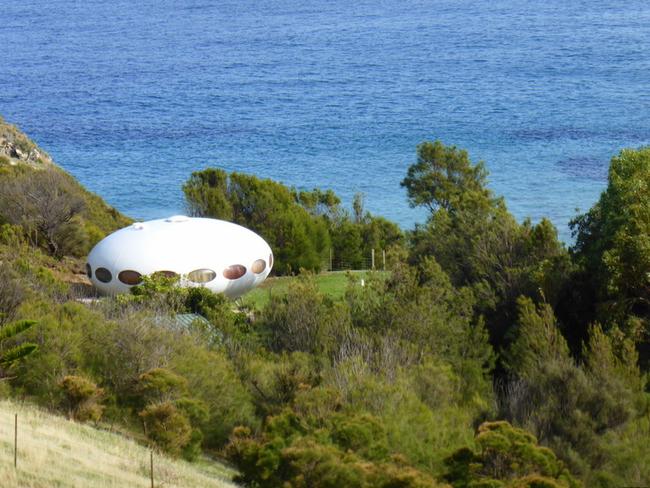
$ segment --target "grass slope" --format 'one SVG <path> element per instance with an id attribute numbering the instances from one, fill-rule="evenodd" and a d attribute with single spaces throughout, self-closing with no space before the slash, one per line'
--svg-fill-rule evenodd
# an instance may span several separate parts
<path id="1" fill-rule="evenodd" d="M 368 276 L 371 271 L 334 271 L 314 275 L 314 279 L 321 293 L 335 300 L 341 300 L 344 296 L 350 275 L 359 283 Z M 267 278 L 259 287 L 252 290 L 242 297 L 242 304 L 259 309 L 268 303 L 271 295 L 284 293 L 292 281 L 296 279 L 293 275 L 292 276 L 278 277 Z"/>
<path id="2" fill-rule="evenodd" d="M 3 488 L 18 487 L 24 488 L 67 487 L 150 487 L 150 455 L 148 449 L 122 436 L 79 424 L 45 412 L 34 407 L 3 400 L 0 404 L 0 484 Z M 154 454 L 154 478 L 156 487 L 232 487 L 237 486 L 229 481 L 235 472 L 218 463 L 205 461 L 192 464 Z M 13 468 L 14 413 L 18 413 L 18 468 Z"/>

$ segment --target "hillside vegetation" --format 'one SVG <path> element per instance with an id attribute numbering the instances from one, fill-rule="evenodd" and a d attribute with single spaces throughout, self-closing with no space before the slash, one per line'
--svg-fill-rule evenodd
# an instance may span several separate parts
<path id="1" fill-rule="evenodd" d="M 70 421 L 37 408 L 5 400 L 0 402 L 0 478 L 3 488 L 17 487 L 32 488 L 58 487 L 62 488 L 111 487 L 150 487 L 150 454 L 149 449 L 119 435 Z M 233 472 L 219 464 L 212 462 L 189 463 L 172 459 L 156 451 L 154 455 L 154 476 L 155 486 L 186 488 L 191 487 L 220 488 L 235 487 L 230 481 Z M 18 467 L 14 469 L 14 416 L 16 412 L 19 420 L 18 445 Z"/>
<path id="2" fill-rule="evenodd" d="M 83 257 L 95 243 L 108 233 L 129 224 L 131 220 L 107 204 L 98 196 L 86 190 L 76 179 L 56 165 L 50 156 L 18 129 L 0 117 L 0 223 L 6 222 L 21 227 L 26 237 L 34 245 L 45 248 L 56 257 L 70 256 Z"/>
<path id="3" fill-rule="evenodd" d="M 203 288 L 180 288 L 173 277 L 148 276 L 128 294 L 80 304 L 77 290 L 65 278 L 65 270 L 81 250 L 75 229 L 86 228 L 82 211 L 49 227 L 50 206 L 36 206 L 21 215 L 11 203 L 22 187 L 46 191 L 51 180 L 38 170 L 10 173 L 0 187 L 0 333 L 0 396 L 23 398 L 80 422 L 113 424 L 176 458 L 201 463 L 204 453 L 230 461 L 236 468 L 235 482 L 257 488 L 375 488 L 540 488 L 642 486 L 650 484 L 650 306 L 650 149 L 624 150 L 612 160 L 606 189 L 590 211 L 573 221 L 576 244 L 567 250 L 549 220 L 517 222 L 503 200 L 489 189 L 485 164 L 471 161 L 466 151 L 437 141 L 421 143 L 402 183 L 411 205 L 426 208 L 427 219 L 406 233 L 389 221 L 364 213 L 362 197 L 355 198 L 351 211 L 329 190 L 300 191 L 254 176 L 209 169 L 191 175 L 184 187 L 189 209 L 196 215 L 227 218 L 253 228 L 271 243 L 281 277 L 269 281 L 268 287 L 235 304 Z M 360 273 L 313 275 L 331 257 L 328 248 L 344 251 L 350 264 L 369 249 L 386 248 L 386 271 Z M 74 190 L 62 184 L 57 209 L 78 208 Z M 177 314 L 203 316 L 189 324 L 178 320 Z"/>

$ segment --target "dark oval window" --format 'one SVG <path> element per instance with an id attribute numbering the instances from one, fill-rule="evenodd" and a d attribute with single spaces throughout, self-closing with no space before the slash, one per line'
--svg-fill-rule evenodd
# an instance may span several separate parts
<path id="1" fill-rule="evenodd" d="M 269 267 L 272 267 L 274 262 L 273 258 L 273 254 L 271 253 L 269 256 Z"/>
<path id="2" fill-rule="evenodd" d="M 87 262 L 86 265 L 86 273 L 89 279 L 92 278 L 92 271 L 91 267 Z"/>
<path id="3" fill-rule="evenodd" d="M 142 277 L 140 273 L 136 271 L 130 270 L 123 270 L 118 275 L 118 279 L 123 283 L 129 285 L 136 285 L 142 283 Z"/>
<path id="4" fill-rule="evenodd" d="M 216 276 L 216 272 L 212 270 L 208 269 L 198 269 L 193 271 L 188 274 L 188 279 L 193 282 L 198 283 L 206 283 L 212 281 Z"/>
<path id="5" fill-rule="evenodd" d="M 237 279 L 243 276 L 246 272 L 246 267 L 242 265 L 236 264 L 237 265 L 232 265 L 223 270 L 223 274 L 225 278 L 233 280 Z"/>
<path id="6" fill-rule="evenodd" d="M 263 259 L 259 259 L 255 261 L 254 261 L 251 268 L 254 273 L 258 274 L 263 272 L 266 268 L 266 263 Z"/>
<path id="7" fill-rule="evenodd" d="M 157 278 L 161 277 L 170 278 L 178 278 L 179 274 L 175 272 L 166 270 L 160 270 L 162 271 L 157 271 L 153 273 L 152 272 L 152 277 Z"/>
<path id="8" fill-rule="evenodd" d="M 95 277 L 100 281 L 106 283 L 110 282 L 112 280 L 112 276 L 111 272 L 107 269 L 102 267 L 100 267 L 95 270 Z"/>

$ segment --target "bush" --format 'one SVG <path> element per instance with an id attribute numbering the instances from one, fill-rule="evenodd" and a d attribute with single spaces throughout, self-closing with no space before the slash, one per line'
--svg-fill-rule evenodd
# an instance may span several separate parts
<path id="1" fill-rule="evenodd" d="M 85 207 L 85 203 L 67 175 L 53 167 L 48 169 L 24 173 L 13 178 L 5 178 L 0 185 L 0 207 L 4 219 L 10 223 L 22 226 L 26 236 L 31 236 L 36 233 L 38 243 L 43 245 L 51 255 L 60 258 L 67 254 L 80 255 L 87 251 L 87 241 L 78 219 Z"/>
<path id="2" fill-rule="evenodd" d="M 485 487 L 503 487 L 558 488 L 577 488 L 581 485 L 557 458 L 551 450 L 537 445 L 537 439 L 526 431 L 513 427 L 505 421 L 485 422 L 479 427 L 476 437 L 477 451 L 466 448 L 461 448 L 444 461 L 448 469 L 445 479 L 456 488 Z"/>
<path id="3" fill-rule="evenodd" d="M 187 380 L 184 378 L 165 368 L 155 368 L 140 375 L 139 380 L 139 390 L 142 396 L 144 403 L 158 403 L 175 399 L 184 395 L 187 390 Z"/>
<path id="4" fill-rule="evenodd" d="M 440 486 L 428 475 L 410 466 L 404 459 L 392 458 L 382 455 L 382 460 L 370 461 L 360 456 L 352 449 L 345 450 L 336 444 L 327 439 L 327 430 L 310 431 L 300 418 L 289 412 L 268 419 L 265 431 L 260 438 L 253 437 L 247 428 L 238 428 L 234 430 L 226 451 L 229 457 L 236 465 L 240 472 L 235 481 L 262 487 L 286 486 L 305 487 L 376 487 L 433 488 Z M 352 435 L 359 440 L 365 436 Z M 345 444 L 350 439 L 346 435 Z M 377 430 L 376 426 L 369 431 Z"/>
<path id="5" fill-rule="evenodd" d="M 81 422 L 91 420 L 95 422 L 99 421 L 102 415 L 104 408 L 100 403 L 105 392 L 92 381 L 82 376 L 65 376 L 60 383 L 61 388 L 65 397 L 64 406 L 68 413 L 69 417 Z"/>
<path id="6" fill-rule="evenodd" d="M 192 442 L 192 430 L 191 425 L 186 416 L 182 414 L 172 402 L 165 402 L 152 404 L 143 409 L 139 414 L 143 421 L 147 437 L 152 440 L 155 445 L 164 451 L 174 456 L 180 456 L 184 448 Z"/>
<path id="7" fill-rule="evenodd" d="M 6 262 L 0 262 L 0 326 L 5 323 L 10 321 L 15 317 L 17 309 L 25 297 L 25 291 L 12 268 Z"/>

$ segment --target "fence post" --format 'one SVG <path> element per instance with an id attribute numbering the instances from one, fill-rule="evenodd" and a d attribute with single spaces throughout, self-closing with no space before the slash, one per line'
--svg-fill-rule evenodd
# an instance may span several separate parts
<path id="1" fill-rule="evenodd" d="M 329 270 L 332 271 L 333 271 L 333 255 L 332 248 L 330 248 L 329 251 Z"/>
<path id="2" fill-rule="evenodd" d="M 15 419 L 14 446 L 14 467 L 17 468 L 17 412 L 15 415 Z"/>
<path id="3" fill-rule="evenodd" d="M 375 252 L 374 247 L 371 251 L 371 269 L 375 270 Z"/>
<path id="4" fill-rule="evenodd" d="M 150 450 L 150 472 L 151 484 L 151 488 L 154 488 L 154 481 L 153 462 L 153 450 Z"/>
<path id="5" fill-rule="evenodd" d="M 386 269 L 386 251 L 384 250 L 382 250 L 382 255 L 383 267 L 383 271 L 387 270 Z"/>

